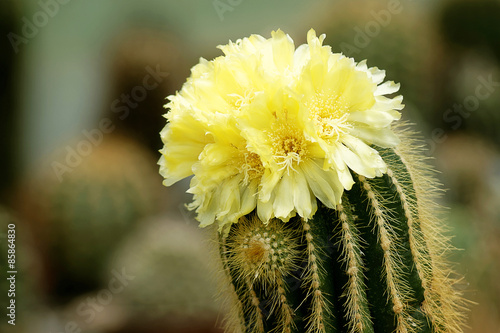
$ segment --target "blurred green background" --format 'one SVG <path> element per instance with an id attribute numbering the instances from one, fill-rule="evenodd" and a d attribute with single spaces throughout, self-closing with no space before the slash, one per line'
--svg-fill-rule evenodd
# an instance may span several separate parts
<path id="1" fill-rule="evenodd" d="M 423 135 L 445 190 L 442 202 L 453 245 L 459 249 L 450 258 L 457 272 L 465 277 L 460 287 L 472 302 L 467 332 L 500 332 L 500 73 L 500 2 L 491 0 L 390 1 L 214 0 L 100 0 L 3 0 L 0 4 L 1 49 L 0 54 L 0 99 L 2 118 L 0 125 L 0 172 L 0 277 L 0 332 L 115 332 L 218 332 L 224 310 L 213 300 L 217 290 L 206 230 L 198 229 L 191 213 L 185 209 L 187 180 L 169 188 L 162 187 L 156 164 L 159 154 L 164 98 L 179 89 L 200 57 L 210 59 L 222 53 L 214 46 L 255 33 L 268 37 L 271 31 L 280 28 L 289 34 L 297 45 L 302 44 L 310 27 L 327 34 L 326 42 L 332 49 L 386 70 L 388 79 L 400 82 L 405 104 L 404 119 L 414 122 Z M 7 231 L 7 224 L 16 224 L 16 327 L 7 324 Z"/>

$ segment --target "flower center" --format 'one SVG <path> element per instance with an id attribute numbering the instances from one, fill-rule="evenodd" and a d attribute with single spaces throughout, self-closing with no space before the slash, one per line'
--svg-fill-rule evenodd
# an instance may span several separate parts
<path id="1" fill-rule="evenodd" d="M 336 94 L 330 94 L 318 93 L 306 104 L 310 112 L 310 119 L 315 123 L 319 136 L 324 139 L 339 141 L 342 135 L 348 133 L 352 126 L 348 121 L 349 112 L 349 108 L 344 98 Z"/>
<path id="2" fill-rule="evenodd" d="M 264 167 L 263 166 L 260 158 L 258 154 L 251 152 L 246 151 L 242 155 L 242 161 L 240 162 L 240 166 L 239 170 L 244 174 L 244 184 L 247 185 L 250 181 L 263 175 L 264 171 Z"/>
<path id="3" fill-rule="evenodd" d="M 302 131 L 292 124 L 285 122 L 277 122 L 272 127 L 272 131 L 269 136 L 271 140 L 273 151 L 273 155 L 277 162 L 281 166 L 280 170 L 286 169 L 289 174 L 290 169 L 297 171 L 294 167 L 300 164 L 307 152 L 307 144 Z"/>

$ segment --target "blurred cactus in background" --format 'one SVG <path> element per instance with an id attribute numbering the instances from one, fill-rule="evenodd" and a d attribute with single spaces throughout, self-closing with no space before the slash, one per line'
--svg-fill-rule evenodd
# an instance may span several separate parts
<path id="1" fill-rule="evenodd" d="M 0 103 L 2 106 L 2 120 L 0 123 L 0 133 L 2 133 L 2 139 L 0 142 L 0 154 L 2 157 L 2 162 L 0 165 L 0 172 L 2 176 L 0 179 L 0 202 L 5 203 L 9 196 L 11 188 L 14 184 L 14 180 L 17 175 L 15 161 L 16 151 L 15 147 L 16 109 L 16 92 L 18 61 L 19 60 L 10 49 L 9 34 L 20 25 L 15 21 L 18 14 L 15 1 L 2 1 L 0 4 L 0 33 L 5 37 L 0 44 L 2 51 L 0 55 Z"/>
<path id="2" fill-rule="evenodd" d="M 162 332 L 183 333 L 220 332 L 216 328 L 219 306 L 213 299 L 216 289 L 216 280 L 207 273 L 212 271 L 213 257 L 207 250 L 211 248 L 206 241 L 206 231 L 199 230 L 189 222 L 166 216 L 166 217 L 150 219 L 142 222 L 137 232 L 132 235 L 114 252 L 113 257 L 108 266 L 106 283 L 112 276 L 111 271 L 123 269 L 134 278 L 116 297 L 118 302 L 128 314 L 125 326 L 120 332 Z"/>
<path id="3" fill-rule="evenodd" d="M 491 0 L 472 1 L 470 0 L 447 1 L 439 11 L 437 19 L 437 26 L 447 58 L 446 62 L 442 62 L 444 77 L 448 84 L 437 86 L 437 91 L 441 97 L 438 124 L 449 130 L 469 132 L 500 144 L 500 133 L 497 128 L 500 121 L 500 79 L 500 23 L 500 2 Z M 450 108 L 453 112 L 446 110 Z"/>
<path id="4" fill-rule="evenodd" d="M 496 332 L 499 326 L 500 316 L 498 310 L 500 306 L 498 282 L 500 275 L 498 267 L 500 232 L 500 186 L 500 154 L 498 148 L 500 137 L 498 126 L 500 122 L 500 37 L 500 2 L 492 0 L 458 0 L 443 2 L 436 14 L 436 25 L 446 56 L 446 61 L 441 64 L 445 83 L 437 87 L 440 110 L 436 114 L 436 126 L 445 129 L 446 140 L 436 147 L 436 158 L 444 180 L 452 190 L 447 192 L 446 198 L 450 207 L 450 223 L 454 227 L 457 237 L 453 239 L 454 245 L 465 250 L 455 254 L 455 258 L 465 267 L 467 280 L 471 285 L 470 289 L 475 290 L 473 298 L 478 304 L 471 313 L 470 320 L 471 332 Z"/>
<path id="5" fill-rule="evenodd" d="M 340 1 L 335 4 L 321 26 L 328 36 L 334 52 L 341 52 L 347 56 L 360 60 L 367 59 L 369 67 L 375 65 L 386 70 L 387 76 L 401 84 L 400 92 L 404 97 L 406 107 L 411 116 L 417 116 L 410 110 L 418 110 L 427 115 L 432 111 L 434 93 L 434 87 L 433 83 L 438 75 L 435 70 L 437 60 L 440 54 L 440 50 L 436 42 L 430 19 L 418 4 L 409 1 L 387 2 L 368 0 L 359 1 Z M 391 7 L 390 3 L 397 5 Z"/>
<path id="6" fill-rule="evenodd" d="M 500 276 L 500 271 L 496 269 L 500 253 L 500 151 L 491 141 L 487 141 L 479 136 L 461 133 L 451 137 L 436 150 L 437 159 L 436 163 L 442 172 L 442 179 L 455 190 L 446 192 L 445 196 L 450 206 L 449 222 L 453 222 L 454 234 L 453 244 L 464 251 L 454 252 L 452 259 L 461 263 L 464 268 L 466 280 L 471 286 L 463 285 L 464 289 L 475 289 L 474 299 L 478 304 L 474 306 L 470 316 L 470 325 L 474 328 L 473 332 L 496 332 L 500 315 L 498 311 L 500 307 L 500 287 L 498 283 Z"/>
<path id="7" fill-rule="evenodd" d="M 56 292 L 62 297 L 97 287 L 102 273 L 110 254 L 123 238 L 134 230 L 139 219 L 157 212 L 159 196 L 158 187 L 158 178 L 154 169 L 154 158 L 140 146 L 125 138 L 109 136 L 105 138 L 100 145 L 96 146 L 90 155 L 82 157 L 81 163 L 70 172 L 64 173 L 60 182 L 53 172 L 40 178 L 35 185 L 38 204 L 40 208 L 37 228 L 45 229 L 45 251 L 50 256 L 48 274 L 55 271 Z"/>
<path id="8" fill-rule="evenodd" d="M 112 83 L 109 90 L 109 98 L 103 116 L 111 119 L 116 126 L 116 133 L 132 138 L 145 146 L 155 153 L 161 148 L 161 141 L 152 133 L 157 133 L 161 128 L 161 122 L 163 110 L 162 106 L 165 94 L 173 93 L 180 83 L 179 77 L 186 75 L 182 70 L 187 71 L 182 55 L 182 45 L 173 34 L 155 29 L 137 27 L 123 32 L 114 38 L 109 46 L 108 74 Z"/>
<path id="9" fill-rule="evenodd" d="M 440 12 L 439 22 L 441 32 L 448 42 L 460 50 L 478 48 L 486 48 L 500 61 L 500 40 L 498 37 L 500 34 L 500 26 L 498 23 L 500 16 L 500 4 L 494 0 L 482 0 L 478 1 L 470 0 L 456 0 L 454 1 L 444 2 Z"/>

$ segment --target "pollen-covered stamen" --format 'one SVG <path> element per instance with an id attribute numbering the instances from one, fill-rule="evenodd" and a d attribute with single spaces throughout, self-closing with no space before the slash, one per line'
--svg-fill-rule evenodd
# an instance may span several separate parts
<path id="1" fill-rule="evenodd" d="M 242 155 L 242 160 L 240 161 L 239 170 L 245 176 L 243 181 L 246 186 L 250 181 L 263 175 L 264 171 L 264 168 L 261 161 L 259 155 L 251 152 L 246 151 Z"/>
<path id="2" fill-rule="evenodd" d="M 348 105 L 343 97 L 333 93 L 327 95 L 323 93 L 317 93 L 311 98 L 307 104 L 310 114 L 310 119 L 315 123 L 319 136 L 325 139 L 332 139 L 336 141 L 340 140 L 341 137 L 349 132 L 352 126 L 348 121 L 349 111 Z"/>
<path id="3" fill-rule="evenodd" d="M 297 127 L 283 121 L 282 123 L 278 123 L 269 135 L 272 143 L 273 152 L 274 157 L 277 162 L 277 164 L 281 166 L 280 170 L 286 169 L 288 174 L 291 170 L 298 172 L 294 167 L 300 164 L 307 153 L 307 143 L 302 131 L 297 128 Z"/>
<path id="4" fill-rule="evenodd" d="M 240 110 L 245 107 L 249 105 L 253 100 L 255 96 L 255 92 L 251 90 L 245 90 L 244 95 L 234 94 L 229 94 L 227 95 L 236 99 L 233 103 L 237 110 Z"/>

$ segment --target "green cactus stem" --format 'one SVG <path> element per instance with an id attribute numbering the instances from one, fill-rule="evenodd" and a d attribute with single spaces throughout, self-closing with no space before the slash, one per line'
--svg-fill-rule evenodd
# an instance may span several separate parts
<path id="1" fill-rule="evenodd" d="M 354 174 L 355 183 L 351 190 L 345 192 L 341 202 L 336 209 L 330 209 L 320 204 L 318 210 L 312 219 L 306 220 L 296 217 L 285 223 L 275 219 L 265 225 L 252 213 L 233 225 L 227 237 L 219 236 L 219 245 L 232 312 L 227 319 L 227 332 L 263 333 L 268 332 L 298 333 L 355 332 L 399 333 L 408 332 L 462 332 L 465 303 L 460 293 L 454 287 L 457 281 L 445 258 L 449 245 L 442 231 L 442 223 L 436 216 L 438 189 L 423 155 L 416 152 L 419 148 L 411 133 L 402 133 L 404 143 L 396 149 L 376 148 L 388 166 L 387 172 L 381 177 L 370 179 Z"/>

